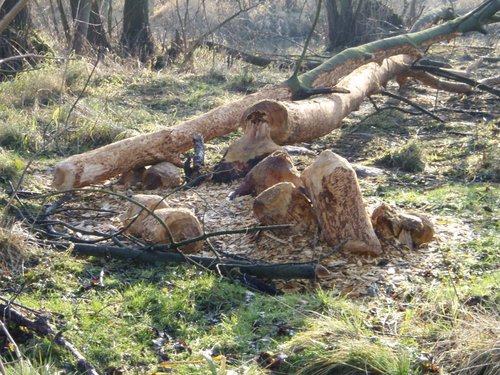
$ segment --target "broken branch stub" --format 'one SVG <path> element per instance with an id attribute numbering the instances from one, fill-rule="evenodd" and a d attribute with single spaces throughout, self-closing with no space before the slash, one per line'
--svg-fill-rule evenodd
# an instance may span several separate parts
<path id="1" fill-rule="evenodd" d="M 347 240 L 344 250 L 349 252 L 366 254 L 376 256 L 381 254 L 381 245 L 375 234 L 369 217 L 366 211 L 360 188 L 356 177 L 356 173 L 347 160 L 335 154 L 328 150 L 322 152 L 315 162 L 304 170 L 301 177 L 306 188 L 307 193 L 311 200 L 320 228 L 323 239 L 332 246 Z"/>

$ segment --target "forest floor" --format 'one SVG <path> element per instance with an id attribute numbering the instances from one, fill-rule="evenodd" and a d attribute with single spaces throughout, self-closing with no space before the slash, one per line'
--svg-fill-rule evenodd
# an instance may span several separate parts
<path id="1" fill-rule="evenodd" d="M 378 258 L 331 253 L 331 248 L 316 238 L 284 235 L 276 232 L 219 236 L 206 243 L 202 255 L 214 257 L 213 249 L 266 263 L 307 262 L 324 257 L 321 264 L 328 268 L 331 275 L 319 280 L 274 281 L 274 287 L 285 294 L 268 295 L 232 279 L 188 265 L 142 265 L 129 261 L 79 256 L 69 247 L 63 251 L 40 245 L 43 236 L 16 214 L 40 215 L 57 198 L 37 195 L 49 192 L 54 164 L 64 156 L 91 149 L 116 139 L 169 126 L 286 77 L 288 73 L 239 65 L 227 67 L 221 57 L 202 50 L 192 72 L 138 70 L 129 62 L 103 61 L 86 85 L 91 64 L 76 60 L 62 66 L 52 63 L 0 85 L 0 148 L 0 200 L 7 202 L 11 185 L 28 165 L 18 200 L 3 220 L 0 232 L 0 302 L 10 301 L 29 317 L 48 313 L 55 328 L 103 373 L 110 374 L 257 374 L 261 373 L 346 374 L 413 374 L 430 373 L 493 374 L 500 372 L 499 320 L 500 170 L 498 97 L 478 91 L 469 96 L 444 93 L 414 84 L 399 93 L 444 119 L 442 123 L 423 114 L 409 114 L 393 108 L 415 109 L 383 96 L 372 97 L 379 111 L 368 101 L 344 121 L 342 128 L 320 139 L 300 145 L 310 152 L 291 157 L 299 171 L 310 165 L 320 152 L 329 148 L 355 165 L 368 211 L 383 202 L 427 215 L 435 225 L 435 240 L 412 251 L 402 246 L 387 246 Z M 186 191 L 156 190 L 147 192 L 167 196 L 169 205 L 192 208 L 207 232 L 258 225 L 252 213 L 252 197 L 227 198 L 239 183 L 219 184 L 207 181 Z M 25 327 L 12 324 L 7 327 L 23 355 L 17 359 L 13 343 L 0 331 L 0 357 L 9 374 L 40 373 L 78 373 L 74 359 L 50 337 L 42 337 Z M 79 229 L 66 232 L 90 240 L 95 232 L 112 233 L 121 227 L 120 214 L 127 208 L 125 199 L 97 191 L 76 193 L 53 217 Z M 432 48 L 429 55 L 463 70 L 482 57 L 498 57 L 498 46 L 470 44 L 471 39 L 458 39 L 452 44 L 441 44 Z M 231 141 L 238 139 L 238 132 L 207 143 L 206 168 L 213 167 Z M 472 72 L 476 79 L 497 75 L 499 62 L 482 60 Z M 426 163 L 422 171 L 405 172 L 398 154 L 414 150 L 404 161 Z M 126 195 L 143 191 L 125 190 L 112 179 L 97 188 Z M 397 92 L 397 86 L 388 86 L 388 91 Z"/>

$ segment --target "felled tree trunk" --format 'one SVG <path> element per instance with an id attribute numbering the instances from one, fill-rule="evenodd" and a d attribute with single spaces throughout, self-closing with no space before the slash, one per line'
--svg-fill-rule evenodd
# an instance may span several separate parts
<path id="1" fill-rule="evenodd" d="M 302 176 L 308 195 L 312 201 L 323 239 L 331 246 L 347 241 L 344 247 L 345 251 L 376 256 L 381 254 L 381 245 L 375 234 L 369 217 L 366 211 L 360 188 L 354 170 L 346 160 L 331 151 L 327 150 L 322 152 L 315 162 L 304 170 Z"/>
<path id="2" fill-rule="evenodd" d="M 473 12 L 427 30 L 377 41 L 358 47 L 345 50 L 314 69 L 273 89 L 267 89 L 216 109 L 195 119 L 187 121 L 173 128 L 124 140 L 84 154 L 73 156 L 56 165 L 53 186 L 60 190 L 83 186 L 102 181 L 131 169 L 164 161 L 169 161 L 179 165 L 178 155 L 192 147 L 191 138 L 197 134 L 202 134 L 206 141 L 233 131 L 239 127 L 239 120 L 246 109 L 261 100 L 268 99 L 282 101 L 291 99 L 297 92 L 313 94 L 315 88 L 330 87 L 357 68 L 371 61 L 376 61 L 385 66 L 384 59 L 388 57 L 403 54 L 416 58 L 431 44 L 452 38 L 469 31 L 482 30 L 482 25 L 492 22 L 492 18 L 500 8 L 500 0 L 488 1 Z M 363 85 L 369 84 L 373 80 L 369 75 L 366 80 L 355 83 L 356 90 L 364 90 Z M 413 61 L 411 57 L 404 57 L 405 60 Z M 398 73 L 388 72 L 392 77 Z"/>

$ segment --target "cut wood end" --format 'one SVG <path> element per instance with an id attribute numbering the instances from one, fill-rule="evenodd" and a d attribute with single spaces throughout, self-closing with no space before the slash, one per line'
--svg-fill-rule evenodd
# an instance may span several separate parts
<path id="1" fill-rule="evenodd" d="M 203 232 L 199 221 L 193 213 L 188 208 L 162 208 L 153 212 L 164 222 L 162 223 L 156 218 L 152 216 L 146 217 L 143 221 L 143 225 L 144 229 L 142 233 L 143 240 L 155 244 L 167 244 L 171 243 L 170 236 L 171 235 L 176 243 L 185 240 L 201 236 Z M 200 252 L 203 247 L 203 241 L 197 241 L 180 247 L 179 250 L 183 253 L 190 254 Z M 164 229 L 166 225 L 170 234 Z"/>
<path id="2" fill-rule="evenodd" d="M 315 274 L 316 278 L 322 279 L 320 278 L 325 278 L 331 275 L 331 272 L 325 267 L 320 264 L 317 264 L 315 268 Z"/>
<path id="3" fill-rule="evenodd" d="M 268 156 L 251 169 L 237 189 L 231 195 L 231 199 L 236 197 L 250 194 L 254 196 L 258 195 L 268 188 L 281 182 L 291 182 L 298 188 L 303 188 L 303 184 L 298 172 L 294 166 L 292 161 L 287 152 L 283 150 L 277 150 Z"/>
<path id="4" fill-rule="evenodd" d="M 125 232 L 135 236 L 142 236 L 144 229 L 143 219 L 151 214 L 136 203 L 141 204 L 151 210 L 166 208 L 168 207 L 168 205 L 161 196 L 157 195 L 139 194 L 131 196 L 132 202 L 129 202 L 127 210 L 120 218 L 124 227 L 128 227 Z"/>
<path id="5" fill-rule="evenodd" d="M 75 187 L 76 173 L 71 167 L 72 163 L 68 163 L 65 159 L 65 161 L 60 162 L 55 165 L 54 174 L 52 185 L 57 191 L 67 190 Z"/>

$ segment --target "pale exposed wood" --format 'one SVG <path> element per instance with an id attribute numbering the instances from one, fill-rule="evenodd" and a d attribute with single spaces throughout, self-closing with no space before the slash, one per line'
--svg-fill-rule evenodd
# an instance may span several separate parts
<path id="1" fill-rule="evenodd" d="M 350 90 L 349 94 L 334 94 L 296 102 L 268 100 L 261 101 L 250 107 L 243 114 L 240 122 L 247 128 L 245 135 L 230 146 L 220 164 L 215 168 L 227 171 L 238 171 L 232 174 L 235 178 L 241 176 L 242 167 L 248 164 L 249 160 L 262 159 L 269 148 L 257 144 L 253 145 L 250 153 L 246 151 L 252 138 L 247 135 L 248 128 L 254 126 L 262 127 L 266 123 L 270 128 L 270 134 L 273 141 L 280 145 L 287 144 L 293 144 L 311 140 L 323 136 L 340 127 L 342 119 L 353 111 L 357 110 L 366 97 L 380 92 L 385 85 L 392 77 L 400 75 L 408 71 L 414 59 L 409 56 L 398 56 L 386 60 L 380 65 L 376 63 L 369 63 L 357 69 L 339 82 L 338 86 Z M 230 176 L 230 172 L 225 172 Z"/>
<path id="2" fill-rule="evenodd" d="M 254 196 L 258 195 L 269 187 L 281 182 L 291 182 L 297 187 L 303 187 L 303 184 L 300 178 L 300 174 L 294 166 L 287 152 L 282 150 L 278 150 L 269 155 L 255 166 L 250 171 L 245 177 L 237 189 L 231 194 L 231 198 L 250 194 Z"/>
<path id="3" fill-rule="evenodd" d="M 196 217 L 189 209 L 183 208 L 164 208 L 155 210 L 155 214 L 164 222 L 162 223 L 156 218 L 152 216 L 146 217 L 143 221 L 142 239 L 154 244 L 162 244 L 171 243 L 170 234 L 175 242 L 197 237 L 203 234 L 200 223 Z M 179 247 L 180 251 L 187 254 L 200 252 L 204 246 L 202 240 Z M 170 235 L 165 229 L 165 225 L 169 229 Z"/>
<path id="4" fill-rule="evenodd" d="M 250 169 L 256 165 L 267 156 L 281 148 L 271 139 L 269 126 L 265 122 L 257 121 L 247 124 L 244 135 L 238 140 L 233 143 L 226 152 L 221 161 L 214 167 L 213 180 L 220 182 L 232 180 L 246 175 Z"/>
<path id="5" fill-rule="evenodd" d="M 122 222 L 124 227 L 128 227 L 126 232 L 134 236 L 142 236 L 144 229 L 143 219 L 149 215 L 149 212 L 133 202 L 130 202 L 126 212 L 121 217 Z M 132 196 L 132 200 L 137 202 L 148 208 L 148 209 L 153 211 L 157 209 L 167 208 L 168 204 L 164 201 L 162 197 L 158 195 L 137 194 Z"/>
<path id="6" fill-rule="evenodd" d="M 180 186 L 183 182 L 183 180 L 180 169 L 171 163 L 167 162 L 163 162 L 154 165 L 149 168 L 143 173 L 142 178 L 142 185 L 143 189 L 150 190 L 160 188 L 171 188 Z"/>
<path id="7" fill-rule="evenodd" d="M 421 214 L 413 212 L 407 213 L 401 211 L 394 207 L 384 203 L 375 208 L 372 214 L 371 219 L 374 228 L 379 237 L 386 240 L 397 239 L 399 243 L 405 245 L 411 249 L 425 243 L 432 241 L 434 237 L 434 229 L 432 224 L 428 218 Z"/>
<path id="8" fill-rule="evenodd" d="M 330 245 L 334 246 L 343 241 L 347 241 L 344 250 L 354 253 L 362 253 L 376 256 L 381 254 L 381 245 L 374 231 L 364 203 L 354 169 L 350 165 L 347 160 L 335 154 L 331 151 L 327 150 L 322 152 L 313 164 L 305 169 L 301 176 L 306 188 L 306 192 L 312 201 L 323 239 Z"/>
<path id="9" fill-rule="evenodd" d="M 250 106 L 264 99 L 280 101 L 290 99 L 293 92 L 335 86 L 342 77 L 346 77 L 357 68 L 363 65 L 362 72 L 369 61 L 375 61 L 385 69 L 390 56 L 405 55 L 403 59 L 410 64 L 429 46 L 435 43 L 453 38 L 466 32 L 483 30 L 483 25 L 496 21 L 495 15 L 500 9 L 500 3 L 496 0 L 480 6 L 468 14 L 426 30 L 376 41 L 362 46 L 345 50 L 331 58 L 316 68 L 299 76 L 295 82 L 286 82 L 272 89 L 264 90 L 218 108 L 195 119 L 187 121 L 175 127 L 162 130 L 158 132 L 124 140 L 84 154 L 73 156 L 56 165 L 53 185 L 56 189 L 61 190 L 84 186 L 102 181 L 131 169 L 164 161 L 170 161 L 177 165 L 181 162 L 177 156 L 192 147 L 191 140 L 195 134 L 202 134 L 206 141 L 237 129 L 242 113 Z M 351 91 L 352 98 L 358 98 L 362 92 L 368 93 L 373 92 L 373 87 L 365 88 L 366 83 L 374 82 L 375 88 L 383 82 L 377 77 L 372 77 L 368 75 L 367 79 L 351 82 L 338 85 Z M 349 111 L 344 109 L 343 104 L 349 105 L 351 111 L 359 107 L 359 101 L 346 99 L 335 104 L 335 111 L 342 113 L 331 120 L 336 125 L 329 128 L 320 127 L 323 133 L 331 131 Z M 403 73 L 386 69 L 387 78 Z M 313 129 L 306 125 L 304 130 L 298 134 L 304 136 Z M 290 136 L 286 141 L 292 143 L 301 137 Z M 304 139 L 313 139 L 312 135 Z M 315 137 L 320 132 L 314 131 Z"/>
<path id="10" fill-rule="evenodd" d="M 203 135 L 205 141 L 224 135 L 238 129 L 240 125 L 238 120 L 248 107 L 265 98 L 272 98 L 279 100 L 289 98 L 289 89 L 285 87 L 279 87 L 274 89 L 261 91 L 243 98 L 237 102 L 229 103 L 198 117 L 171 128 L 166 128 L 156 132 L 125 139 L 83 154 L 74 155 L 55 165 L 53 185 L 56 189 L 61 190 L 85 186 L 93 183 L 100 182 L 124 172 L 141 166 L 150 165 L 163 161 L 169 161 L 178 166 L 182 165 L 178 155 L 192 148 L 192 137 L 198 134 Z"/>
<path id="11" fill-rule="evenodd" d="M 311 202 L 307 196 L 295 185 L 291 182 L 282 182 L 272 186 L 265 190 L 257 196 L 253 204 L 253 211 L 258 220 L 264 225 L 291 224 L 290 232 L 286 232 L 282 233 L 288 237 L 290 233 L 314 233 L 317 229 L 317 223 L 315 215 L 312 208 Z"/>

